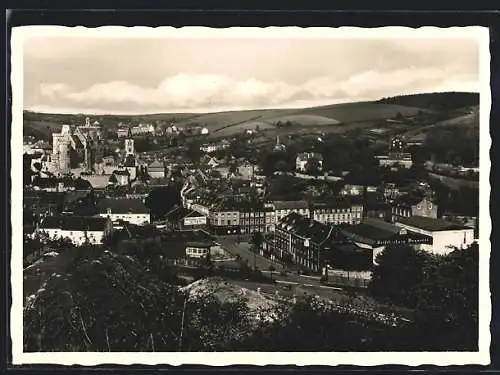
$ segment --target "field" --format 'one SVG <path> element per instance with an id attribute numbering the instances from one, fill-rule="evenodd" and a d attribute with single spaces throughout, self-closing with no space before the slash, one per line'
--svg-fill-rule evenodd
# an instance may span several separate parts
<path id="1" fill-rule="evenodd" d="M 355 102 L 299 109 L 273 109 L 232 111 L 196 114 L 190 113 L 155 114 L 130 116 L 122 115 L 91 116 L 91 122 L 97 120 L 104 128 L 115 128 L 119 122 L 134 124 L 141 122 L 174 122 L 177 127 L 197 126 L 206 127 L 213 137 L 224 137 L 242 133 L 246 130 L 253 130 L 257 128 L 262 131 L 266 131 L 267 136 L 315 131 L 319 131 L 327 133 L 343 131 L 362 126 L 363 128 L 377 126 L 377 122 L 402 116 L 412 116 L 435 112 L 425 108 L 411 107 L 380 102 Z M 48 139 L 51 132 L 59 130 L 63 123 L 83 124 L 85 120 L 85 115 L 62 115 L 25 112 L 24 119 L 24 128 L 25 134 L 39 135 L 44 134 Z M 278 128 L 279 123 L 289 125 Z"/>

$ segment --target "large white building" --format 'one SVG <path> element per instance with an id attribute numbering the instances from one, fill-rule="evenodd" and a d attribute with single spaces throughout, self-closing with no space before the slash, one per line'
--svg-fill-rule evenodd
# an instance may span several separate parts
<path id="1" fill-rule="evenodd" d="M 36 232 L 46 234 L 52 239 L 60 239 L 65 238 L 70 239 L 73 244 L 77 245 L 81 245 L 87 241 L 92 244 L 102 244 L 105 238 L 109 236 L 113 230 L 112 222 L 108 219 L 99 217 L 60 216 L 59 216 L 48 216 L 43 219 Z"/>
<path id="2" fill-rule="evenodd" d="M 141 199 L 115 198 L 117 199 L 111 198 L 107 199 L 102 199 L 98 201 L 97 205 L 99 217 L 108 218 L 113 222 L 124 221 L 136 225 L 144 225 L 151 222 L 151 215 L 149 210 Z"/>
<path id="3" fill-rule="evenodd" d="M 432 238 L 432 243 L 420 245 L 422 249 L 433 253 L 442 255 L 450 253 L 456 248 L 461 249 L 466 248 L 474 242 L 474 229 L 472 228 L 459 225 L 440 219 L 436 219 L 428 217 L 416 216 L 405 218 L 398 218 L 395 225 L 406 229 L 412 232 L 422 234 Z"/>

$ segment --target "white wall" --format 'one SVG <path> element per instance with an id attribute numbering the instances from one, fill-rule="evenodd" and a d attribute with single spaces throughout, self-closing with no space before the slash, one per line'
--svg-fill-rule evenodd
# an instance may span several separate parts
<path id="1" fill-rule="evenodd" d="M 149 170 L 148 173 L 152 178 L 164 178 L 165 176 L 165 170 L 152 170 L 154 171 Z"/>
<path id="2" fill-rule="evenodd" d="M 151 217 L 149 213 L 133 214 L 135 213 L 129 214 L 131 213 L 121 214 L 116 214 L 100 213 L 99 216 L 104 218 L 108 218 L 109 217 L 113 222 L 119 220 L 127 221 L 128 222 L 135 225 L 143 225 L 146 223 L 150 223 L 151 221 Z"/>
<path id="3" fill-rule="evenodd" d="M 186 255 L 191 258 L 200 258 L 208 254 L 209 250 L 210 249 L 204 248 L 190 247 L 186 247 Z"/>
<path id="4" fill-rule="evenodd" d="M 202 216 L 198 217 L 190 217 L 184 218 L 184 224 L 185 226 L 196 225 L 203 225 L 207 224 L 207 219 L 205 216 Z"/>
<path id="5" fill-rule="evenodd" d="M 474 229 L 470 228 L 454 230 L 436 231 L 432 232 L 401 223 L 396 222 L 395 225 L 405 228 L 409 231 L 425 235 L 432 237 L 432 245 L 423 244 L 419 247 L 423 250 L 442 255 L 450 253 L 454 247 L 463 248 L 470 246 L 474 241 Z"/>
<path id="6" fill-rule="evenodd" d="M 454 247 L 461 249 L 470 246 L 474 241 L 474 229 L 465 229 L 463 230 L 440 231 L 433 233 L 433 252 L 437 254 L 446 254 L 454 250 Z"/>
<path id="7" fill-rule="evenodd" d="M 82 245 L 85 241 L 85 231 L 70 231 L 58 229 L 43 229 L 39 230 L 48 234 L 51 239 L 63 238 L 67 238 L 71 240 L 73 244 L 78 245 Z M 88 237 L 90 243 L 97 244 L 102 244 L 104 237 L 104 231 L 87 231 L 86 233 Z"/>

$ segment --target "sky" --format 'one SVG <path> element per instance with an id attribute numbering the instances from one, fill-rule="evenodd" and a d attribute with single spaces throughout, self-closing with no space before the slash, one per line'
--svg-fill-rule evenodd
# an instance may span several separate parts
<path id="1" fill-rule="evenodd" d="M 171 113 L 270 108 L 297 108 L 354 101 L 373 100 L 393 95 L 427 92 L 460 91 L 479 92 L 479 51 L 477 41 L 462 39 L 328 39 L 272 39 L 142 38 L 64 37 L 30 37 L 24 44 L 24 108 L 28 110 L 56 113 L 121 114 Z"/>

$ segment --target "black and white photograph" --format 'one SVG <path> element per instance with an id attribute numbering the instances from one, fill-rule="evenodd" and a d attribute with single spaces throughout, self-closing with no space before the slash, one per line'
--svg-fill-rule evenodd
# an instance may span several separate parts
<path id="1" fill-rule="evenodd" d="M 487 27 L 451 27 L 311 28 L 101 27 L 24 26 L 12 29 L 12 262 L 11 336 L 14 364 L 238 364 L 342 365 L 424 364 L 453 365 L 489 363 L 490 323 L 489 259 L 490 253 L 489 173 L 490 55 Z"/>

